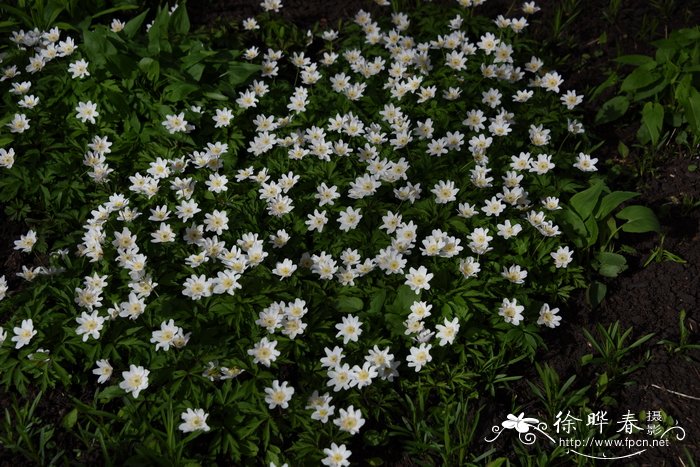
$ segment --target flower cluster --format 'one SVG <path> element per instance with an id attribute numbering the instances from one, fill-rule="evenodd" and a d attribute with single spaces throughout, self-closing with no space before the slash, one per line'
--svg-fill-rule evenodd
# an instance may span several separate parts
<path id="1" fill-rule="evenodd" d="M 443 34 L 426 37 L 403 13 L 393 13 L 387 29 L 363 10 L 353 17 L 365 43 L 338 49 L 338 32 L 325 30 L 319 38 L 327 44 L 316 58 L 304 50 L 292 52 L 251 47 L 243 54 L 248 61 L 259 61 L 261 75 L 224 106 L 170 108 L 154 121 L 143 121 L 171 150 L 146 155 L 146 162 L 110 181 L 111 132 L 97 124 L 108 110 L 96 96 L 81 97 L 74 114 L 85 133 L 83 163 L 99 194 L 83 227 L 75 255 L 89 272 L 73 283 L 75 337 L 85 343 L 103 339 L 111 327 L 142 337 L 154 355 L 171 364 L 192 348 L 191 364 L 204 367 L 204 379 L 223 382 L 259 365 L 261 372 L 252 372 L 270 410 L 300 410 L 299 390 L 275 373 L 279 364 L 301 359 L 318 382 L 304 409 L 311 419 L 353 436 L 366 424 L 362 406 L 332 403 L 373 384 L 393 384 L 402 361 L 414 372 L 428 371 L 439 348 L 457 343 L 466 315 L 455 312 L 439 294 L 449 288 L 479 295 L 495 329 L 528 324 L 556 327 L 562 318 L 548 304 L 539 280 L 564 282 L 574 255 L 564 239 L 559 224 L 560 196 L 555 181 L 558 176 L 576 177 L 595 171 L 596 159 L 582 152 L 573 156 L 573 143 L 558 150 L 562 138 L 584 132 L 570 112 L 583 100 L 573 89 L 563 93 L 564 79 L 535 56 L 524 56 L 519 37 L 528 25 L 527 17 L 497 18 L 491 30 L 475 33 L 462 13 L 445 21 Z M 51 58 L 72 55 L 78 48 L 70 37 L 61 42 L 58 29 L 42 34 L 18 32 L 12 41 L 39 50 L 24 70 L 31 75 L 40 71 Z M 149 360 L 136 350 L 126 351 L 115 365 L 125 367 L 119 387 L 135 398 L 149 391 Z M 400 305 L 397 327 L 366 309 L 364 286 L 389 289 Z M 19 81 L 16 66 L 2 70 L 22 108 L 33 109 L 43 96 L 30 96 L 32 81 Z M 186 408 L 179 428 L 181 432 L 209 431 L 205 409 Z M 323 465 L 349 465 L 350 451 L 334 443 L 324 451 Z M 11 339 L 19 350 L 37 334 L 31 320 L 24 320 Z M 91 64 L 81 58 L 66 67 L 73 79 L 90 82 Z M 101 385 L 110 381 L 114 368 L 103 353 L 92 370 Z M 362 299 L 341 315 L 328 298 L 339 292 Z M 11 133 L 31 132 L 30 119 L 18 112 L 7 126 Z M 530 109 L 552 104 L 569 120 L 561 124 Z M 15 249 L 28 254 L 39 239 L 32 229 L 15 242 Z M 13 148 L 1 148 L 0 167 L 11 170 L 19 158 Z M 279 86 L 281 70 L 299 74 L 295 86 Z M 266 12 L 278 12 L 281 1 L 265 0 L 261 5 Z M 248 18 L 243 27 L 253 35 L 260 25 Z M 229 358 L 239 366 L 222 367 L 212 358 Z M 521 10 L 528 16 L 540 9 L 528 1 Z M 234 130 L 245 136 L 243 144 L 228 138 Z M 484 2 L 461 0 L 459 5 L 469 9 Z M 118 35 L 125 25 L 116 19 L 110 29 Z M 4 276 L 0 281 L 0 299 L 7 289 Z M 0 328 L 0 345 L 7 336 Z"/>

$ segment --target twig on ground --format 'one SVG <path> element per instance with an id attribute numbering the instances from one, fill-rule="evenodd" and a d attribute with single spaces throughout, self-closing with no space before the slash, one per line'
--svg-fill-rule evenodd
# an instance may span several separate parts
<path id="1" fill-rule="evenodd" d="M 700 401 L 700 397 L 697 397 L 685 394 L 665 388 L 661 386 L 655 384 L 651 384 L 652 387 L 663 390 L 672 394 L 691 399 Z"/>

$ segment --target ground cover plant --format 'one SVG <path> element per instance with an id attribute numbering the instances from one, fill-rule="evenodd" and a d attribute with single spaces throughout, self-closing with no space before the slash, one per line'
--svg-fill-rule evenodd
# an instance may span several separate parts
<path id="1" fill-rule="evenodd" d="M 339 30 L 317 29 L 307 34 L 279 20 L 280 2 L 266 1 L 233 38 L 192 32 L 184 4 L 134 13 L 129 5 L 95 11 L 80 23 L 61 23 L 58 4 L 36 4 L 30 15 L 12 7 L 3 59 L 4 132 L 1 139 L 5 214 L 27 226 L 13 244 L 24 263 L 20 283 L 13 277 L 3 278 L 0 378 L 6 390 L 22 395 L 5 414 L 2 446 L 37 463 L 90 462 L 93 455 L 105 463 L 272 463 L 346 465 L 351 462 L 382 464 L 387 447 L 427 464 L 478 463 L 499 455 L 474 447 L 484 401 L 518 378 L 511 368 L 534 361 L 544 345 L 543 330 L 560 326 L 559 308 L 576 289 L 587 289 L 589 301 L 599 303 L 605 294 L 604 277 L 617 277 L 627 266 L 618 235 L 661 230 L 651 209 L 633 203 L 637 193 L 612 189 L 598 171 L 597 144 L 587 135 L 578 108 L 583 98 L 555 69 L 539 58 L 538 44 L 527 37 L 528 23 L 540 9 L 530 1 L 507 19 L 480 16 L 477 2 L 455 3 L 448 9 L 425 3 L 413 14 L 387 3 L 379 16 L 360 11 Z M 611 349 L 586 336 L 603 357 L 586 356 L 584 365 L 606 364 L 593 391 L 602 398 L 638 367 L 620 363 L 649 336 L 628 347 L 628 332 L 599 328 L 598 336 L 619 346 Z M 56 432 L 36 425 L 33 414 L 43 392 L 88 386 L 88 395 L 71 398 L 72 409 L 60 421 L 83 445 L 69 453 L 55 449 Z M 532 386 L 552 416 L 589 389 L 564 397 L 569 381 L 555 398 L 558 376 L 538 365 L 543 387 Z"/>

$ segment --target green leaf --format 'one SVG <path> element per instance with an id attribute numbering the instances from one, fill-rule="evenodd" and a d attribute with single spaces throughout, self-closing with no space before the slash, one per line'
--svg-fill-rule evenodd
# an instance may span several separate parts
<path id="1" fill-rule="evenodd" d="M 600 304 L 605 297 L 607 292 L 607 287 L 604 283 L 597 281 L 593 281 L 589 286 L 587 290 L 587 299 L 590 305 L 595 308 Z"/>
<path id="2" fill-rule="evenodd" d="M 621 56 L 615 59 L 617 63 L 637 66 L 655 64 L 655 61 L 651 57 L 644 55 L 636 55 L 627 55 Z"/>
<path id="3" fill-rule="evenodd" d="M 595 215 L 595 217 L 599 220 L 605 219 L 610 213 L 622 203 L 639 195 L 640 193 L 623 191 L 616 191 L 604 196 L 601 201 L 600 205 Z"/>
<path id="4" fill-rule="evenodd" d="M 109 8 L 99 12 L 92 16 L 93 19 L 108 15 L 112 15 L 114 13 L 122 11 L 127 11 L 137 9 L 140 7 L 136 5 L 121 5 L 115 7 Z"/>
<path id="5" fill-rule="evenodd" d="M 623 92 L 632 92 L 650 85 L 657 81 L 661 76 L 658 74 L 641 67 L 635 70 L 626 77 L 621 84 L 620 90 Z"/>
<path id="6" fill-rule="evenodd" d="M 597 204 L 604 185 L 604 183 L 599 180 L 587 189 L 572 196 L 568 204 L 577 212 L 581 219 L 585 221 L 593 212 Z"/>
<path id="7" fill-rule="evenodd" d="M 596 219 L 592 215 L 584 222 L 587 232 L 587 246 L 591 246 L 594 245 L 598 238 L 599 230 Z"/>
<path id="8" fill-rule="evenodd" d="M 624 115 L 627 111 L 629 106 L 629 99 L 625 96 L 616 96 L 604 103 L 597 113 L 595 119 L 596 124 L 604 124 L 618 119 Z"/>
<path id="9" fill-rule="evenodd" d="M 681 102 L 684 108 L 686 118 L 691 129 L 697 137 L 700 137 L 700 93 L 694 87 L 690 89 L 688 97 L 684 102 Z"/>
<path id="10" fill-rule="evenodd" d="M 241 62 L 235 62 L 228 66 L 228 71 L 224 75 L 228 77 L 228 83 L 232 86 L 236 86 L 247 81 L 250 76 L 260 70 L 260 66 L 253 64 Z"/>
<path id="11" fill-rule="evenodd" d="M 149 10 L 147 10 L 127 22 L 124 28 L 123 33 L 129 38 L 133 38 L 136 34 L 144 22 Z"/>
<path id="12" fill-rule="evenodd" d="M 180 4 L 177 9 L 173 13 L 170 20 L 173 32 L 177 34 L 184 35 L 188 33 L 190 29 L 190 22 L 187 14 L 187 10 L 184 4 Z"/>
<path id="13" fill-rule="evenodd" d="M 206 97 L 211 99 L 224 101 L 228 100 L 228 97 L 220 93 L 216 92 L 205 92 L 202 94 Z"/>
<path id="14" fill-rule="evenodd" d="M 651 139 L 652 144 L 657 145 L 661 133 L 661 129 L 663 125 L 664 109 L 661 104 L 653 102 L 647 102 L 642 109 L 642 124 Z"/>
<path id="15" fill-rule="evenodd" d="M 567 236 L 574 242 L 575 246 L 580 248 L 584 246 L 583 239 L 587 239 L 588 233 L 585 224 L 578 214 L 573 209 L 567 208 L 562 211 L 562 226 Z"/>
<path id="16" fill-rule="evenodd" d="M 123 396 L 125 394 L 124 390 L 119 387 L 120 386 L 110 386 L 101 391 L 97 396 L 98 400 L 104 402 L 108 401 L 117 397 Z"/>
<path id="17" fill-rule="evenodd" d="M 179 82 L 181 83 L 173 83 L 164 88 L 163 92 L 164 100 L 172 102 L 177 102 L 182 100 L 190 94 L 198 90 L 200 88 L 197 86 L 192 84 Z"/>
<path id="18" fill-rule="evenodd" d="M 600 252 L 596 257 L 598 263 L 597 268 L 600 274 L 604 276 L 613 278 L 618 276 L 622 272 L 627 269 L 627 263 L 625 257 L 619 254 L 610 252 Z"/>
<path id="19" fill-rule="evenodd" d="M 143 57 L 139 62 L 138 66 L 141 71 L 146 74 L 147 78 L 152 81 L 156 81 L 160 75 L 160 67 L 159 62 L 149 57 Z"/>
<path id="20" fill-rule="evenodd" d="M 78 415 L 78 410 L 77 408 L 73 408 L 69 413 L 65 415 L 62 421 L 62 426 L 67 429 L 72 429 L 75 424 L 77 423 Z"/>
<path id="21" fill-rule="evenodd" d="M 338 311 L 345 313 L 349 313 L 358 311 L 362 310 L 364 306 L 363 301 L 359 298 L 356 297 L 340 296 L 336 302 L 336 307 Z"/>
<path id="22" fill-rule="evenodd" d="M 633 233 L 660 232 L 660 224 L 654 212 L 648 207 L 636 205 L 632 205 L 625 208 L 616 214 L 616 218 L 628 221 L 622 226 L 622 231 Z"/>

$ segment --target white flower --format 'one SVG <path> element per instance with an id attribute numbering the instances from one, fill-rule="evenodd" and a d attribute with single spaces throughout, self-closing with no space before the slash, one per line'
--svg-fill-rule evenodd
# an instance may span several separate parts
<path id="1" fill-rule="evenodd" d="M 33 230 L 29 230 L 26 235 L 21 235 L 20 239 L 14 242 L 14 249 L 27 253 L 31 252 L 33 247 L 37 241 L 36 232 Z"/>
<path id="2" fill-rule="evenodd" d="M 272 271 L 273 274 L 278 275 L 282 279 L 290 277 L 297 269 L 297 265 L 294 264 L 291 259 L 285 259 L 281 262 L 278 262 L 275 267 Z"/>
<path id="3" fill-rule="evenodd" d="M 119 385 L 119 387 L 132 394 L 134 398 L 138 398 L 140 392 L 148 387 L 149 383 L 148 378 L 150 371 L 141 366 L 137 366 L 132 364 L 130 366 L 130 370 L 122 372 L 123 381 Z"/>
<path id="4" fill-rule="evenodd" d="M 195 431 L 209 431 L 210 427 L 207 425 L 206 420 L 209 414 L 205 413 L 203 409 L 194 409 L 188 408 L 186 411 L 181 413 L 181 418 L 183 421 L 178 428 L 181 432 L 187 433 Z"/>
<path id="5" fill-rule="evenodd" d="M 3 300 L 6 296 L 7 290 L 8 292 L 8 287 L 7 283 L 6 278 L 3 274 L 1 277 L 0 275 L 0 300 Z"/>
<path id="6" fill-rule="evenodd" d="M 561 96 L 560 99 L 567 109 L 571 110 L 583 101 L 583 95 L 576 95 L 575 91 L 569 90 L 567 93 Z"/>
<path id="7" fill-rule="evenodd" d="M 503 317 L 506 323 L 510 323 L 517 326 L 523 318 L 522 312 L 525 308 L 522 306 L 517 304 L 517 299 L 510 300 L 504 298 L 498 314 Z"/>
<path id="8" fill-rule="evenodd" d="M 497 228 L 498 230 L 497 235 L 502 237 L 506 239 L 517 236 L 522 230 L 522 226 L 519 224 L 512 224 L 510 220 L 506 220 L 503 224 L 497 224 Z"/>
<path id="9" fill-rule="evenodd" d="M 448 319 L 444 317 L 444 325 L 440 324 L 436 325 L 437 332 L 436 337 L 440 340 L 439 345 L 442 346 L 453 343 L 456 336 L 459 331 L 460 327 L 459 321 L 456 316 L 452 321 L 448 321 Z"/>
<path id="10" fill-rule="evenodd" d="M 82 312 L 82 315 L 75 320 L 80 326 L 76 329 L 76 333 L 83 336 L 82 338 L 83 342 L 87 341 L 90 336 L 95 339 L 99 339 L 105 318 L 98 315 L 98 311 L 94 311 L 89 316 L 86 312 Z"/>
<path id="11" fill-rule="evenodd" d="M 541 308 L 539 313 L 539 317 L 537 321 L 537 325 L 544 325 L 548 327 L 553 328 L 558 327 L 562 318 L 556 314 L 559 312 L 559 308 L 550 309 L 550 307 L 546 302 Z"/>
<path id="12" fill-rule="evenodd" d="M 309 231 L 317 230 L 318 232 L 322 232 L 324 227 L 328 221 L 328 219 L 326 216 L 326 211 L 319 212 L 318 210 L 314 210 L 314 213 L 308 215 L 308 220 L 304 222 L 307 226 Z"/>
<path id="13" fill-rule="evenodd" d="M 0 147 L 0 167 L 3 167 L 9 169 L 14 165 L 15 159 L 15 152 L 13 148 L 6 150 Z"/>
<path id="14" fill-rule="evenodd" d="M 572 261 L 573 251 L 571 251 L 567 245 L 563 247 L 559 247 L 556 252 L 550 253 L 550 256 L 554 259 L 556 268 L 563 268 L 567 267 L 570 262 Z"/>
<path id="15" fill-rule="evenodd" d="M 527 276 L 527 270 L 521 269 L 520 265 L 513 265 L 508 268 L 507 269 L 504 265 L 503 269 L 502 276 L 509 281 L 515 284 L 523 284 L 525 279 Z"/>
<path id="16" fill-rule="evenodd" d="M 81 79 L 85 77 L 90 75 L 88 68 L 89 63 L 82 59 L 81 59 L 77 61 L 70 64 L 68 70 L 72 75 L 73 80 L 77 78 Z"/>
<path id="17" fill-rule="evenodd" d="M 231 110 L 227 108 L 222 109 L 216 109 L 216 114 L 213 118 L 215 124 L 215 128 L 225 127 L 229 126 L 233 118 L 233 114 Z"/>
<path id="18" fill-rule="evenodd" d="M 335 337 L 343 337 L 343 343 L 346 344 L 351 341 L 357 342 L 359 337 L 363 333 L 361 328 L 362 324 L 357 317 L 351 315 L 342 318 L 342 323 L 339 323 L 334 327 L 339 330 Z"/>
<path id="19" fill-rule="evenodd" d="M 78 106 L 75 109 L 77 113 L 76 117 L 84 123 L 89 121 L 91 124 L 95 124 L 95 118 L 99 116 L 99 114 L 97 111 L 97 105 L 91 101 L 85 102 L 79 102 Z"/>
<path id="20" fill-rule="evenodd" d="M 417 347 L 412 347 L 410 350 L 410 355 L 406 359 L 409 368 L 415 368 L 415 371 L 418 372 L 422 369 L 422 367 L 432 360 L 430 353 L 432 346 L 431 344 L 422 343 Z"/>
<path id="21" fill-rule="evenodd" d="M 280 354 L 280 352 L 276 349 L 277 341 L 268 341 L 267 337 L 263 337 L 253 348 L 247 350 L 248 355 L 254 356 L 254 363 L 260 363 L 268 367 L 270 366 L 271 362 L 275 361 Z"/>
<path id="22" fill-rule="evenodd" d="M 467 257 L 460 261 L 459 269 L 465 278 L 476 277 L 476 276 L 480 270 L 480 263 L 476 261 L 474 257 Z"/>
<path id="23" fill-rule="evenodd" d="M 356 228 L 362 218 L 362 215 L 359 209 L 353 209 L 352 207 L 348 207 L 346 210 L 342 211 L 339 215 L 338 221 L 340 225 L 340 231 L 348 231 Z"/>
<path id="24" fill-rule="evenodd" d="M 577 156 L 576 162 L 572 165 L 576 168 L 582 171 L 587 172 L 597 171 L 595 165 L 599 160 L 596 158 L 591 158 L 591 156 L 582 152 Z"/>
<path id="25" fill-rule="evenodd" d="M 25 320 L 23 320 L 20 327 L 14 327 L 13 331 L 15 335 L 11 339 L 11 341 L 16 342 L 15 348 L 18 349 L 26 345 L 28 345 L 31 340 L 38 332 L 33 328 L 33 322 L 30 318 Z"/>
<path id="26" fill-rule="evenodd" d="M 162 122 L 162 125 L 165 126 L 169 133 L 173 134 L 177 132 L 183 132 L 187 131 L 187 126 L 188 122 L 184 118 L 184 113 L 182 112 L 176 115 L 166 115 L 166 120 Z"/>
<path id="27" fill-rule="evenodd" d="M 123 30 L 125 26 L 125 22 L 124 24 L 121 20 L 114 18 L 116 19 L 113 19 L 110 25 L 110 30 L 115 33 L 117 33 Z"/>
<path id="28" fill-rule="evenodd" d="M 427 269 L 423 266 L 421 266 L 417 269 L 413 268 L 409 268 L 409 272 L 406 276 L 406 280 L 405 284 L 409 286 L 415 293 L 419 293 L 420 290 L 429 290 L 430 286 L 429 281 L 435 276 L 431 273 L 428 273 Z"/>
<path id="29" fill-rule="evenodd" d="M 171 319 L 167 322 L 163 321 L 161 324 L 161 329 L 152 332 L 152 336 L 150 340 L 151 343 L 156 343 L 155 351 L 157 351 L 161 348 L 167 352 L 177 336 L 184 334 L 183 333 L 182 329 L 174 324 L 174 320 Z"/>
<path id="30" fill-rule="evenodd" d="M 349 458 L 352 452 L 346 448 L 345 444 L 341 444 L 339 447 L 336 443 L 332 443 L 330 448 L 324 448 L 323 453 L 327 456 L 322 460 L 322 464 L 331 467 L 346 467 L 350 465 Z"/>
<path id="31" fill-rule="evenodd" d="M 101 359 L 96 362 L 97 368 L 93 369 L 92 374 L 99 376 L 98 381 L 99 384 L 103 384 L 110 379 L 113 372 L 113 368 L 107 359 Z"/>
<path id="32" fill-rule="evenodd" d="M 459 191 L 455 186 L 454 182 L 450 180 L 445 181 L 441 180 L 434 187 L 431 191 L 436 197 L 435 204 L 445 204 L 452 201 L 456 201 L 456 196 Z"/>
<path id="33" fill-rule="evenodd" d="M 30 120 L 23 114 L 15 114 L 11 122 L 6 125 L 12 133 L 22 133 L 30 128 L 29 122 Z"/>
<path id="34" fill-rule="evenodd" d="M 288 386 L 288 382 L 284 381 L 280 384 L 278 380 L 274 380 L 271 387 L 265 389 L 266 396 L 264 401 L 269 404 L 269 410 L 279 406 L 283 409 L 288 408 L 290 400 L 295 391 L 294 387 Z"/>
<path id="35" fill-rule="evenodd" d="M 359 432 L 360 428 L 365 424 L 365 420 L 362 418 L 362 414 L 360 410 L 354 410 L 354 406 L 352 405 L 345 409 L 340 409 L 338 418 L 334 419 L 333 423 L 339 427 L 341 431 L 347 432 L 353 435 Z"/>

